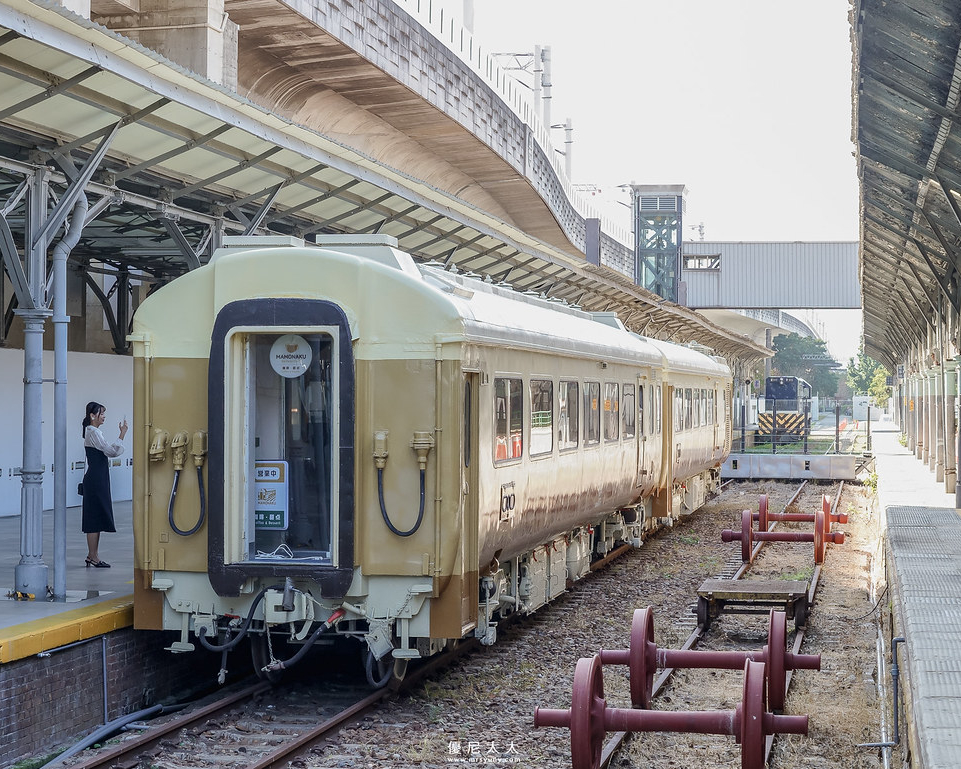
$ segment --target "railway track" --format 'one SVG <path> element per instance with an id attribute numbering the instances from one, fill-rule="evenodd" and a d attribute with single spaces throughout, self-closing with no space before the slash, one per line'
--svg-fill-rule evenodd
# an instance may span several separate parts
<path id="1" fill-rule="evenodd" d="M 369 685 L 349 680 L 328 682 L 322 685 L 302 683 L 277 687 L 265 681 L 260 681 L 200 707 L 189 710 L 161 722 L 149 725 L 144 733 L 92 754 L 61 764 L 72 769 L 130 769 L 147 765 L 154 769 L 193 769 L 202 764 L 227 769 L 281 769 L 314 749 L 344 725 L 357 720 L 394 691 L 411 688 L 476 647 L 476 642 L 466 641 L 411 671 L 397 687 L 385 687 L 371 691 Z"/>
<path id="2" fill-rule="evenodd" d="M 723 569 L 717 574 L 717 578 L 735 581 L 743 578 L 749 571 L 766 542 L 758 541 L 752 550 L 751 561 L 745 563 L 736 552 L 726 561 Z M 606 768 L 623 744 L 630 732 L 614 732 L 602 748 L 600 767 Z M 675 668 L 664 668 L 654 680 L 652 697 L 656 697 L 663 692 L 674 673 Z M 692 631 L 679 650 L 684 651 L 696 648 L 708 631 L 699 623 Z M 808 604 L 813 605 L 822 566 L 817 564 L 811 579 L 808 594 Z M 791 652 L 796 655 L 800 653 L 805 637 L 805 629 L 797 628 Z M 799 499 L 808 481 L 803 481 L 784 506 L 782 512 L 786 510 Z M 832 495 L 832 513 L 836 509 L 845 484 L 842 480 Z M 766 764 L 773 746 L 775 735 L 767 735 L 765 742 L 764 760 Z M 789 688 L 794 671 L 788 670 L 786 674 L 786 690 Z M 775 520 L 767 530 L 772 531 L 778 526 Z"/>
<path id="3" fill-rule="evenodd" d="M 216 756 L 215 766 L 240 767 L 287 766 L 290 761 L 325 744 L 323 759 L 359 760 L 367 749 L 356 736 L 333 737 L 332 732 L 362 716 L 364 712 L 376 707 L 387 692 L 357 691 L 336 704 L 327 699 L 328 710 L 324 711 L 316 703 L 303 714 L 287 697 L 277 701 L 268 686 L 260 684 L 252 688 L 250 710 L 240 701 L 191 716 L 192 722 L 172 718 L 162 733 L 151 726 L 148 734 L 123 741 L 129 744 L 110 747 L 96 755 L 69 765 L 75 767 L 125 767 L 148 766 L 169 769 L 198 766 L 196 756 L 206 754 Z M 543 638 L 557 634 L 558 612 L 567 617 L 588 611 L 597 602 L 596 595 L 609 593 L 616 583 L 637 576 L 639 570 L 657 569 L 664 559 L 652 559 L 642 550 L 598 573 L 564 597 L 565 607 L 535 614 L 518 624 L 528 626 L 534 635 Z M 516 670 L 516 663 L 507 663 L 508 650 L 493 646 L 461 664 L 469 679 L 491 686 L 491 655 L 506 658 L 504 663 L 497 661 L 495 670 L 505 666 Z M 682 648 L 692 648 L 704 641 L 704 631 L 697 626 L 694 613 L 682 614 L 670 622 L 671 631 L 689 635 Z M 738 553 L 706 573 L 730 578 L 742 569 Z M 404 686 L 411 689 L 435 667 L 423 671 L 412 671 Z M 671 673 L 663 670 L 654 683 L 656 692 L 664 690 Z M 399 721 L 396 704 L 383 710 L 387 722 Z M 605 746 L 605 763 L 617 750 L 614 739 Z M 795 636 L 793 647 L 797 654 L 804 639 Z M 508 740 L 521 733 L 516 727 L 507 731 Z M 502 749 L 507 741 L 491 730 L 490 735 L 504 740 L 499 745 Z M 666 533 L 661 541 L 670 542 L 673 533 Z M 444 743 L 440 744 L 438 757 L 443 758 Z M 463 643 L 459 651 L 468 650 L 472 645 Z M 521 744 L 522 753 L 527 754 L 532 750 Z M 233 742 L 231 755 L 224 749 Z"/>
<path id="4" fill-rule="evenodd" d="M 198 766 L 198 760 L 224 768 L 267 769 L 284 766 L 348 720 L 355 718 L 379 702 L 388 693 L 384 689 L 362 695 L 359 687 L 330 686 L 310 691 L 304 687 L 276 690 L 268 683 L 260 682 L 201 708 L 174 717 L 161 724 L 153 725 L 140 735 L 67 765 L 74 769 L 103 769 L 133 767 L 147 765 L 161 769 L 178 769 Z"/>

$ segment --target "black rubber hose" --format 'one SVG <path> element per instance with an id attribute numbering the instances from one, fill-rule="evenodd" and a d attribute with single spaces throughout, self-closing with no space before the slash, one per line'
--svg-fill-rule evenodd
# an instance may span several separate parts
<path id="1" fill-rule="evenodd" d="M 420 493 L 419 510 L 416 522 L 413 527 L 406 531 L 402 531 L 396 528 L 391 521 L 387 512 L 384 499 L 383 480 L 383 468 L 378 468 L 377 471 L 379 500 L 383 519 L 390 531 L 396 535 L 402 537 L 408 537 L 415 533 L 419 528 L 422 523 L 425 505 L 425 469 L 420 469 Z"/>
<path id="2" fill-rule="evenodd" d="M 386 686 L 393 674 L 393 661 L 391 658 L 391 663 L 387 668 L 385 675 L 379 680 L 374 678 L 374 667 L 380 660 L 375 660 L 373 655 L 369 650 L 365 656 L 365 672 L 368 683 L 375 689 L 379 689 Z"/>
<path id="3" fill-rule="evenodd" d="M 255 611 L 260 602 L 268 590 L 275 589 L 283 589 L 283 585 L 272 585 L 263 588 L 256 596 L 246 618 L 237 635 L 225 644 L 219 645 L 211 643 L 207 640 L 206 634 L 207 626 L 202 626 L 197 629 L 197 635 L 202 646 L 206 649 L 212 651 L 226 651 L 232 649 L 237 646 L 242 639 L 246 636 Z"/>
<path id="4" fill-rule="evenodd" d="M 325 623 L 319 626 L 304 643 L 300 650 L 287 660 L 277 660 L 265 666 L 264 670 L 268 672 L 274 672 L 283 670 L 291 667 L 301 660 L 318 638 L 332 626 Z"/>
<path id="5" fill-rule="evenodd" d="M 174 517 L 174 508 L 179 482 L 180 470 L 175 470 L 174 480 L 168 505 L 168 521 L 169 525 L 174 532 L 181 536 L 189 536 L 197 532 L 204 523 L 206 512 L 206 499 L 203 481 L 202 468 L 197 466 L 197 471 L 200 501 L 200 513 L 196 524 L 190 529 L 186 531 L 180 529 L 175 522 Z"/>
<path id="6" fill-rule="evenodd" d="M 120 717 L 104 725 L 99 726 L 96 730 L 62 753 L 43 765 L 40 769 L 44 769 L 61 764 L 63 760 L 71 757 L 94 744 L 105 741 L 122 730 L 127 724 L 144 719 L 151 718 L 180 710 L 186 707 L 186 704 L 166 706 L 158 704 Z"/>

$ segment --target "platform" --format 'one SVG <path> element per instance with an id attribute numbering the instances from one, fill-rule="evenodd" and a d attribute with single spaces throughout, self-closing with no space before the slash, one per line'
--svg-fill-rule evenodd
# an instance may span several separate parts
<path id="1" fill-rule="evenodd" d="M 0 517 L 0 648 L 0 664 L 29 655 L 132 625 L 133 560 L 132 505 L 127 501 L 114 503 L 116 533 L 101 534 L 100 558 L 112 564 L 110 569 L 86 567 L 84 560 L 87 552 L 85 535 L 80 531 L 80 507 L 67 508 L 67 544 L 66 601 L 57 602 L 38 595 L 34 600 L 21 601 L 7 597 L 14 587 L 16 567 L 20 560 L 20 515 Z M 45 511 L 43 515 L 44 539 L 43 558 L 48 567 L 48 583 L 52 585 L 54 580 L 53 511 Z"/>
<path id="2" fill-rule="evenodd" d="M 920 769 L 956 769 L 961 751 L 961 514 L 954 508 L 955 495 L 945 493 L 943 483 L 936 483 L 934 474 L 908 450 L 900 445 L 896 427 L 883 425 L 874 435 L 879 500 L 886 528 L 889 589 L 895 612 L 894 632 L 906 638 L 899 650 L 906 720 L 913 767 Z"/>

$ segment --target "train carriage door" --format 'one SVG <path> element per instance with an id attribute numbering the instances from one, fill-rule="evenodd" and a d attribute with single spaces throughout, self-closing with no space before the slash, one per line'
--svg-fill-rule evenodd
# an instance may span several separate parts
<path id="1" fill-rule="evenodd" d="M 648 422 L 645 418 L 645 389 L 644 378 L 639 376 L 637 382 L 637 471 L 635 487 L 640 487 L 650 483 L 651 479 L 648 474 L 646 455 L 647 434 L 649 429 Z"/>
<path id="2" fill-rule="evenodd" d="M 732 405 L 733 383 L 729 383 L 725 386 L 724 393 L 724 447 L 725 453 L 730 452 L 731 446 L 733 429 L 732 420 Z"/>
<path id="3" fill-rule="evenodd" d="M 301 576 L 309 570 L 325 597 L 344 596 L 354 575 L 354 469 L 355 381 L 351 330 L 343 308 L 323 300 L 272 298 L 232 302 L 219 311 L 212 334 L 208 382 L 208 408 L 210 435 L 208 498 L 208 577 L 220 596 L 236 596 L 252 576 L 272 579 Z"/>
<path id="4" fill-rule="evenodd" d="M 478 545 L 479 527 L 479 409 L 479 374 L 467 372 L 463 378 L 461 440 L 462 508 L 464 539 L 464 550 L 463 554 L 465 578 L 462 583 L 461 610 L 462 627 L 476 626 L 478 606 L 477 595 L 478 574 L 474 571 L 479 559 Z"/>
<path id="5" fill-rule="evenodd" d="M 672 512 L 672 496 L 675 465 L 674 437 L 675 433 L 675 387 L 664 382 L 658 390 L 660 398 L 659 409 L 661 431 L 660 438 L 660 469 L 657 488 L 653 501 L 653 511 L 655 517 L 670 517 Z"/>

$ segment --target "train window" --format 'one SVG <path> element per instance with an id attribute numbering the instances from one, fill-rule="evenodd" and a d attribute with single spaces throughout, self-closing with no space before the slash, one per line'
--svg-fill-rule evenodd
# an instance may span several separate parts
<path id="1" fill-rule="evenodd" d="M 495 445 L 495 461 L 516 459 L 521 457 L 523 452 L 523 381 L 519 378 L 499 378 L 494 380 Z"/>
<path id="2" fill-rule="evenodd" d="M 638 401 L 637 405 L 638 423 L 638 432 L 641 436 L 645 435 L 645 410 L 644 385 L 638 385 Z"/>
<path id="3" fill-rule="evenodd" d="M 531 413 L 530 446 L 529 452 L 531 456 L 550 454 L 553 450 L 553 382 L 549 380 L 531 379 L 530 384 Z"/>
<path id="4" fill-rule="evenodd" d="M 683 389 L 679 388 L 674 391 L 674 428 L 675 432 L 681 432 L 684 428 L 684 394 Z"/>
<path id="5" fill-rule="evenodd" d="M 615 383 L 606 382 L 604 385 L 604 436 L 606 441 L 616 441 L 619 436 L 619 386 Z"/>
<path id="6" fill-rule="evenodd" d="M 699 427 L 701 423 L 701 405 L 702 401 L 700 388 L 693 389 L 692 414 L 692 426 L 695 428 Z"/>
<path id="7" fill-rule="evenodd" d="M 684 425 L 685 429 L 690 429 L 692 425 L 693 406 L 692 405 L 692 388 L 685 388 L 684 393 Z"/>
<path id="8" fill-rule="evenodd" d="M 585 445 L 593 445 L 599 443 L 600 439 L 600 382 L 585 382 L 584 391 L 585 431 Z"/>
<path id="9" fill-rule="evenodd" d="M 250 555 L 255 559 L 291 559 L 331 563 L 333 491 L 334 477 L 332 444 L 335 396 L 332 375 L 334 342 L 329 333 L 303 333 L 297 334 L 251 334 L 249 338 L 251 371 L 249 418 L 252 422 L 254 462 L 250 495 L 254 502 L 253 528 L 255 536 Z"/>
<path id="10" fill-rule="evenodd" d="M 579 428 L 578 419 L 578 383 L 574 381 L 560 381 L 558 387 L 558 446 L 561 451 L 578 447 Z"/>
<path id="11" fill-rule="evenodd" d="M 635 405 L 635 388 L 633 384 L 624 384 L 622 390 L 622 401 L 621 406 L 623 418 L 623 435 L 625 439 L 631 438 L 635 437 L 637 412 Z"/>
<path id="12" fill-rule="evenodd" d="M 661 387 L 658 386 L 653 389 L 654 400 L 653 401 L 652 426 L 654 434 L 661 434 L 662 430 L 662 394 Z"/>

